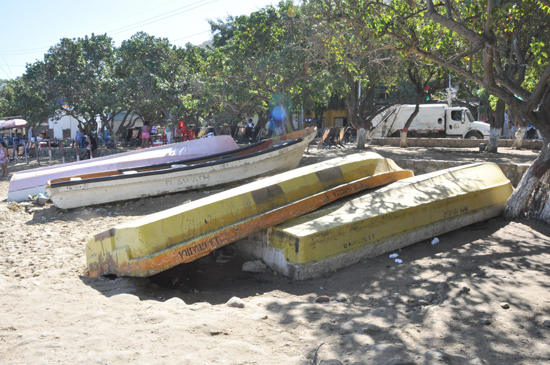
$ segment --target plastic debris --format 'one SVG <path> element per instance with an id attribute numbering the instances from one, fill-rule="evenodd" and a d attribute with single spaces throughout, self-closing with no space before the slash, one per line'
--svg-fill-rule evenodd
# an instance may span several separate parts
<path id="1" fill-rule="evenodd" d="M 436 236 L 431 242 L 432 245 L 434 245 L 440 242 L 438 238 Z"/>
<path id="2" fill-rule="evenodd" d="M 29 197 L 33 202 L 34 204 L 41 205 L 45 205 L 46 203 L 49 199 L 48 197 L 41 193 L 37 195 L 29 195 Z"/>
<path id="3" fill-rule="evenodd" d="M 392 253 L 394 254 L 390 254 L 389 257 L 390 258 L 396 258 L 400 255 L 397 253 Z"/>
<path id="4" fill-rule="evenodd" d="M 395 259 L 395 262 L 400 264 L 404 262 L 403 261 L 402 259 L 397 259 L 399 258 Z"/>

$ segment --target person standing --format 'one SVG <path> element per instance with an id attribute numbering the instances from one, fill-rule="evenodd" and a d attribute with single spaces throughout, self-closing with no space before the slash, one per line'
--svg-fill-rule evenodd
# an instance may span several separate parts
<path id="1" fill-rule="evenodd" d="M 156 138 L 158 131 L 158 129 L 154 124 L 151 126 L 150 133 L 149 145 L 153 147 L 155 146 L 154 144 L 155 136 Z"/>
<path id="2" fill-rule="evenodd" d="M 231 135 L 231 130 L 230 126 L 226 123 L 225 122 L 221 130 L 220 135 Z"/>
<path id="3" fill-rule="evenodd" d="M 267 138 L 271 138 L 275 130 L 275 123 L 273 119 L 274 118 L 270 118 L 268 122 L 266 128 L 267 126 Z"/>
<path id="4" fill-rule="evenodd" d="M 110 146 L 112 146 L 111 138 L 110 138 L 108 129 L 106 128 L 104 128 L 104 137 L 105 145 L 109 147 Z"/>
<path id="5" fill-rule="evenodd" d="M 252 138 L 252 134 L 254 126 L 252 119 L 248 119 L 248 121 L 245 127 L 244 136 L 245 140 L 250 141 Z"/>
<path id="6" fill-rule="evenodd" d="M 190 139 L 190 131 L 188 127 L 184 121 L 180 119 L 177 126 L 176 131 L 176 142 L 186 141 L 186 140 Z"/>
<path id="7" fill-rule="evenodd" d="M 344 144 L 348 144 L 350 142 L 351 138 L 351 126 L 350 128 L 349 126 L 345 128 L 343 140 Z"/>
<path id="8" fill-rule="evenodd" d="M 4 141 L 0 141 L 0 164 L 2 171 L 2 177 L 6 177 L 8 172 L 8 163 L 9 161 L 8 156 L 8 152 L 6 144 Z"/>
<path id="9" fill-rule="evenodd" d="M 80 129 L 81 128 L 77 129 L 75 136 L 76 144 L 77 142 L 80 148 L 84 147 L 83 146 L 83 143 L 82 138 L 83 140 L 83 135 Z"/>
<path id="10" fill-rule="evenodd" d="M 86 151 L 84 156 L 83 159 L 89 159 L 93 158 L 93 155 L 97 149 L 97 141 L 93 134 L 94 133 L 90 133 L 85 136 L 86 138 Z"/>
<path id="11" fill-rule="evenodd" d="M 150 128 L 147 123 L 144 123 L 144 124 L 141 131 L 142 147 L 143 148 L 147 148 L 149 147 L 150 135 Z"/>
<path id="12" fill-rule="evenodd" d="M 172 143 L 173 133 L 171 124 L 168 124 L 165 129 L 166 137 L 166 142 L 167 144 L 171 144 Z"/>

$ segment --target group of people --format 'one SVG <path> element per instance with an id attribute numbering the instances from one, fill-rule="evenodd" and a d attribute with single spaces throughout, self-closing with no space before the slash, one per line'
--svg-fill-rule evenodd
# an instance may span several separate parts
<path id="1" fill-rule="evenodd" d="M 181 120 L 174 126 L 170 122 L 162 131 L 162 128 L 153 126 L 151 127 L 146 123 L 142 126 L 141 132 L 142 148 L 147 148 L 153 145 L 153 136 L 157 135 L 157 134 L 161 135 L 163 143 L 170 144 L 174 142 L 184 141 L 196 138 L 195 137 L 195 131 L 190 128 Z"/>
<path id="2" fill-rule="evenodd" d="M 244 141 L 252 141 L 256 136 L 255 130 L 255 126 L 252 119 L 250 117 L 245 125 L 244 132 Z M 265 129 L 265 134 L 262 136 L 265 138 L 271 138 L 276 132 L 276 126 L 275 122 L 273 118 L 269 118 L 267 122 L 264 127 Z M 230 126 L 226 122 L 222 127 L 220 133 L 222 135 L 231 135 L 233 134 Z"/>
<path id="3" fill-rule="evenodd" d="M 198 131 L 189 128 L 181 119 L 175 126 L 167 125 L 164 130 L 163 140 L 167 143 L 171 143 L 175 141 L 183 141 L 196 138 L 199 134 Z M 83 159 L 91 158 L 94 152 L 97 148 L 97 141 L 93 134 L 83 132 L 82 130 L 78 129 L 75 135 L 75 139 L 73 142 L 73 148 L 77 143 L 79 148 L 86 149 Z M 141 137 L 142 143 L 141 148 L 148 148 L 153 144 L 152 137 L 157 134 L 157 127 L 153 126 L 151 127 L 146 122 L 141 129 Z M 7 176 L 8 162 L 9 162 L 7 145 L 1 140 L 0 155 L 0 165 L 3 177 Z M 254 131 L 255 125 L 249 118 L 245 126 L 244 135 L 245 140 L 251 141 L 255 138 Z M 267 138 L 271 137 L 275 131 L 275 123 L 271 117 L 265 127 L 267 131 Z M 231 127 L 226 122 L 222 127 L 220 134 L 232 135 Z"/>
<path id="4" fill-rule="evenodd" d="M 148 123 L 144 123 L 141 129 L 140 137 L 142 141 L 142 145 L 141 148 L 146 148 L 150 147 L 154 145 L 153 137 L 162 132 L 159 126 L 154 125 L 150 127 Z M 171 139 L 172 137 L 171 129 L 166 126 L 165 131 L 166 134 L 164 140 L 167 138 Z"/>
<path id="5" fill-rule="evenodd" d="M 254 125 L 251 118 L 249 118 L 246 124 L 244 131 L 244 140 L 251 141 L 254 137 Z M 230 126 L 226 123 L 225 122 L 220 131 L 220 135 L 233 135 L 233 131 Z"/>
<path id="6" fill-rule="evenodd" d="M 168 143 L 172 143 L 174 138 L 178 136 L 183 141 L 195 138 L 196 132 L 188 127 L 183 121 L 179 121 L 176 127 L 166 126 L 164 133 L 164 140 Z M 84 159 L 93 157 L 93 153 L 97 148 L 97 142 L 95 138 L 92 134 L 84 134 L 79 128 L 76 133 L 73 145 L 77 143 L 79 147 L 87 150 L 83 158 Z M 156 126 L 151 127 L 147 124 L 144 124 L 141 131 L 142 148 L 149 148 L 152 144 L 152 136 L 157 133 Z M 8 164 L 9 160 L 7 147 L 4 141 L 0 141 L 0 166 L 2 170 L 2 177 L 7 176 L 8 170 Z M 244 138 L 248 140 L 252 140 L 254 136 L 254 125 L 251 118 L 246 123 L 244 134 Z M 271 118 L 266 125 L 267 135 L 268 138 L 272 136 L 275 130 L 275 124 Z M 222 128 L 220 134 L 226 134 L 231 135 L 231 127 L 226 123 Z"/>
<path id="7" fill-rule="evenodd" d="M 153 144 L 153 138 L 157 133 L 161 133 L 162 141 L 166 144 L 200 138 L 199 130 L 194 130 L 188 127 L 181 119 L 177 124 L 173 125 L 170 123 L 162 129 L 153 125 L 151 127 L 147 122 L 142 126 L 139 136 L 141 140 L 141 148 L 150 148 Z M 93 138 L 93 136 L 88 136 L 79 129 L 76 133 L 74 143 L 78 143 L 79 147 L 88 149 L 88 138 Z M 251 118 L 246 123 L 244 134 L 244 138 L 251 141 L 254 137 L 254 124 Z M 267 138 L 271 137 L 275 131 L 275 124 L 272 118 L 266 123 Z M 220 135 L 232 135 L 232 128 L 225 122 L 220 131 Z M 97 145 L 96 141 L 92 140 L 92 144 Z"/>
<path id="8" fill-rule="evenodd" d="M 150 126 L 146 123 L 142 126 L 141 132 L 142 146 L 142 148 L 147 148 L 155 145 L 154 144 L 153 137 L 160 133 L 161 133 L 160 126 L 154 126 L 156 125 Z"/>
<path id="9" fill-rule="evenodd" d="M 198 128 L 193 129 L 186 125 L 186 123 L 179 119 L 179 122 L 174 125 L 170 122 L 162 129 L 155 130 L 155 126 L 151 127 L 146 122 L 141 129 L 140 139 L 142 140 L 141 148 L 149 148 L 152 144 L 152 137 L 158 132 L 162 134 L 162 141 L 167 144 L 178 142 L 215 135 L 213 127 L 207 127 L 202 129 Z M 251 142 L 255 137 L 255 127 L 252 119 L 250 117 L 247 121 L 244 132 L 244 139 Z M 264 137 L 271 138 L 276 131 L 276 126 L 273 118 L 270 118 L 265 126 L 266 131 Z M 218 133 L 221 135 L 233 135 L 233 131 L 231 127 L 228 123 L 224 123 Z"/>
<path id="10" fill-rule="evenodd" d="M 251 141 L 255 139 L 259 131 L 255 127 L 252 118 L 249 118 L 245 126 L 243 139 L 246 141 Z M 266 138 L 271 138 L 276 132 L 276 126 L 275 122 L 273 118 L 269 118 L 267 122 L 264 127 L 265 129 L 265 134 L 261 137 Z M 222 135 L 231 135 L 233 134 L 230 126 L 227 123 L 222 126 L 220 133 Z"/>

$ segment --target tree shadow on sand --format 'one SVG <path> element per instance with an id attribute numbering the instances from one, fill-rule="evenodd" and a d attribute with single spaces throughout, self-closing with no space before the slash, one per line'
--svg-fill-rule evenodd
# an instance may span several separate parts
<path id="1" fill-rule="evenodd" d="M 399 265 L 385 255 L 364 261 L 323 278 L 303 281 L 294 281 L 271 272 L 247 273 L 241 270 L 243 259 L 228 252 L 209 256 L 189 264 L 182 265 L 149 278 L 82 278 L 83 282 L 108 297 L 124 293 L 136 295 L 141 300 L 165 301 L 171 298 L 180 298 L 189 305 L 204 302 L 219 306 L 235 296 L 247 301 L 258 297 L 271 298 L 264 307 L 283 325 L 314 333 L 318 343 L 308 346 L 308 358 L 328 360 L 361 359 L 358 363 L 371 364 L 400 363 L 419 363 L 423 361 L 441 361 L 454 364 L 479 363 L 540 363 L 548 360 L 541 353 L 517 349 L 533 343 L 533 339 L 546 340 L 548 335 L 540 321 L 540 314 L 549 308 L 534 308 L 513 293 L 521 292 L 524 283 L 514 279 L 514 271 L 531 272 L 534 284 L 547 292 L 550 270 L 545 261 L 550 244 L 548 226 L 534 222 L 508 223 L 498 218 L 476 224 L 439 236 L 440 242 L 435 245 L 422 241 L 397 251 L 405 263 Z M 429 342 L 414 334 L 426 331 L 433 333 Z M 499 232 L 510 224 L 515 226 L 511 234 L 504 235 Z M 329 297 L 329 303 L 317 303 L 318 297 Z M 445 353 L 449 348 L 458 349 L 458 353 Z M 504 301 L 510 309 L 503 309 Z M 533 313 L 526 317 L 521 313 Z"/>

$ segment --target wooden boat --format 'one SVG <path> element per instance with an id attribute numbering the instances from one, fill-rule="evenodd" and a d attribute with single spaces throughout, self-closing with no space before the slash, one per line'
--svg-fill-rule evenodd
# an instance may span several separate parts
<path id="1" fill-rule="evenodd" d="M 398 181 L 376 191 L 367 193 L 343 203 L 324 208 L 288 221 L 271 229 L 263 255 L 264 260 L 272 269 L 298 280 L 318 277 L 368 258 L 403 247 L 470 224 L 491 218 L 500 214 L 513 190 L 511 185 L 498 166 L 492 163 L 479 163 L 439 171 Z"/>
<path id="2" fill-rule="evenodd" d="M 178 163 L 155 165 L 132 169 L 121 169 L 113 171 L 79 175 L 50 181 L 46 189 L 49 198 L 59 208 L 66 209 L 165 194 L 219 185 L 248 179 L 279 172 L 297 167 L 307 146 L 313 139 L 316 132 L 315 127 L 293 132 L 286 135 L 263 141 L 227 152 L 198 159 L 189 160 Z"/>
<path id="3" fill-rule="evenodd" d="M 212 154 L 220 153 L 236 149 L 238 146 L 230 136 L 219 136 L 215 137 L 193 140 L 151 148 L 122 153 L 65 164 L 61 164 L 17 172 L 11 177 L 7 201 L 27 201 L 29 195 L 46 194 L 47 181 L 87 173 L 115 170 L 159 163 L 177 162 L 188 159 L 202 157 Z"/>
<path id="4" fill-rule="evenodd" d="M 336 199 L 364 189 L 378 186 L 412 176 L 412 171 L 402 170 L 392 161 L 370 151 L 346 156 L 303 167 L 256 181 L 167 210 L 146 216 L 132 222 L 124 223 L 97 235 L 86 245 L 87 269 L 86 275 L 93 277 L 110 274 L 121 276 L 150 276 L 179 264 L 193 261 L 219 248 L 260 230 L 313 210 Z"/>

